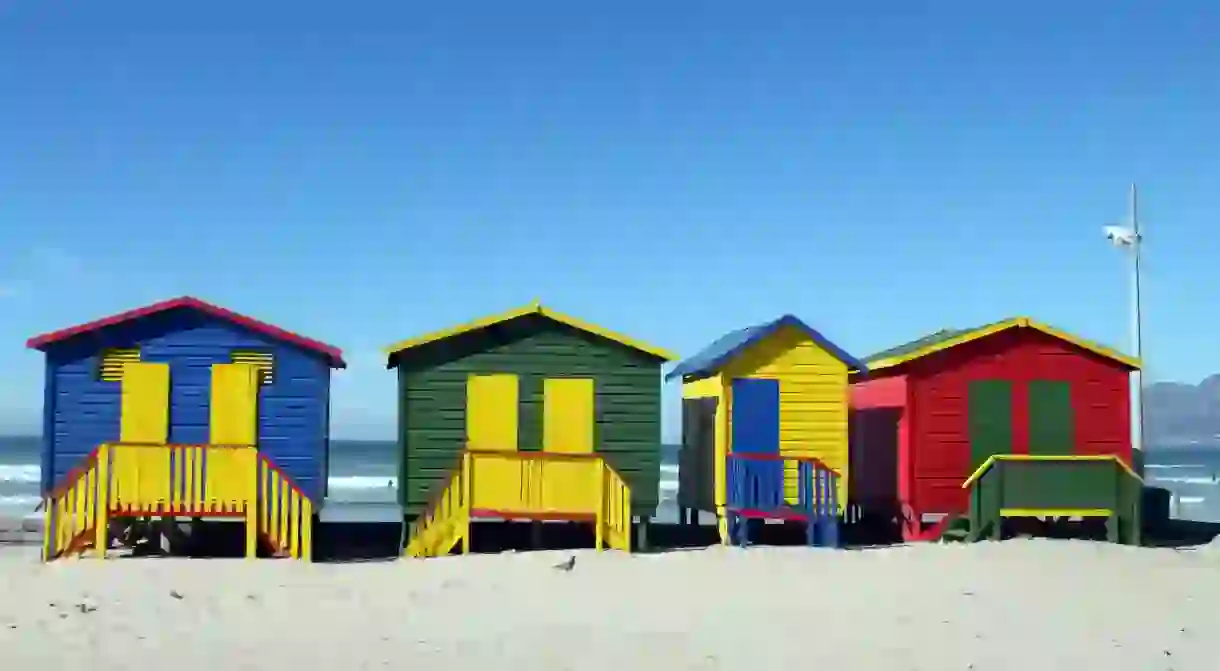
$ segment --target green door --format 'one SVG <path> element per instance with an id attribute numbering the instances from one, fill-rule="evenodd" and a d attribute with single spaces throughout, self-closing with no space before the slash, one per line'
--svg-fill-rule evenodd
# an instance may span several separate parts
<path id="1" fill-rule="evenodd" d="M 1013 445 L 1012 426 L 1013 422 L 1012 383 L 1004 380 L 978 380 L 969 383 L 968 396 L 968 424 L 972 472 L 985 462 L 991 455 L 1012 453 Z"/>
<path id="2" fill-rule="evenodd" d="M 1070 455 L 1075 453 L 1074 428 L 1074 415 L 1071 396 L 1071 387 L 1069 382 L 1048 380 L 1034 380 L 1029 383 L 1028 391 L 1029 409 L 1029 452 L 1034 455 Z"/>

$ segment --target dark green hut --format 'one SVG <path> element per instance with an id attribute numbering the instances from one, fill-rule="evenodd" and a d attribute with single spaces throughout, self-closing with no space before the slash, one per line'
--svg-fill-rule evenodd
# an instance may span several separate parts
<path id="1" fill-rule="evenodd" d="M 388 368 L 398 370 L 399 499 L 408 522 L 425 512 L 432 498 L 444 487 L 464 448 L 489 448 L 527 452 L 593 452 L 603 456 L 631 487 L 632 514 L 643 519 L 653 515 L 657 506 L 661 445 L 661 365 L 675 355 L 534 304 L 522 308 L 395 344 L 388 349 Z"/>

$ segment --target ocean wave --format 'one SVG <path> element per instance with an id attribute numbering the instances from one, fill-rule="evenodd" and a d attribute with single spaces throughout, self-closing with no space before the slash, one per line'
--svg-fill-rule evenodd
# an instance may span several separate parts
<path id="1" fill-rule="evenodd" d="M 39 464 L 0 464 L 0 482 L 33 483 L 39 483 L 41 480 L 41 470 Z"/>
<path id="2" fill-rule="evenodd" d="M 1174 483 L 1191 484 L 1214 485 L 1220 484 L 1216 478 L 1210 476 L 1204 477 L 1161 477 L 1150 477 L 1146 479 L 1152 483 Z"/>
<path id="3" fill-rule="evenodd" d="M 1177 499 L 1179 504 L 1200 504 L 1206 502 L 1206 497 L 1188 496 L 1190 497 L 1184 496 Z"/>
<path id="4" fill-rule="evenodd" d="M 659 470 L 663 473 L 670 474 L 668 473 L 677 474 L 679 471 L 679 466 L 676 464 L 670 464 L 662 463 Z"/>
<path id="5" fill-rule="evenodd" d="M 36 507 L 41 501 L 41 497 L 34 495 L 9 495 L 7 496 L 0 496 L 0 507 L 23 508 L 31 508 Z"/>
<path id="6" fill-rule="evenodd" d="M 1146 463 L 1144 466 L 1145 470 L 1151 469 L 1162 470 L 1185 469 L 1200 469 L 1207 468 L 1207 464 L 1199 464 L 1177 463 L 1172 464 L 1152 463 Z"/>
<path id="7" fill-rule="evenodd" d="M 328 479 L 328 484 L 331 489 L 389 489 L 397 487 L 398 478 L 390 476 L 333 476 Z"/>

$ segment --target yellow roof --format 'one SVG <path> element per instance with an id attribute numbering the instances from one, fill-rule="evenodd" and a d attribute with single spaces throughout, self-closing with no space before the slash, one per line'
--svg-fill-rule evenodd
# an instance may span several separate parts
<path id="1" fill-rule="evenodd" d="M 641 342 L 544 307 L 537 301 L 527 306 L 486 317 L 464 324 L 398 342 L 385 349 L 389 358 L 404 351 L 471 332 L 487 328 L 511 320 L 530 315 L 537 315 L 572 328 L 604 338 L 622 345 L 667 361 L 678 358 L 676 354 Z"/>
<path id="2" fill-rule="evenodd" d="M 1016 317 L 973 329 L 955 332 L 949 337 L 929 337 L 927 345 L 910 347 L 904 346 L 892 349 L 892 356 L 884 352 L 866 359 L 868 370 L 875 371 L 894 366 L 1013 328 L 1031 328 L 1137 370 L 1142 367 L 1140 360 L 1108 347 L 1083 339 L 1061 330 L 1026 317 Z"/>

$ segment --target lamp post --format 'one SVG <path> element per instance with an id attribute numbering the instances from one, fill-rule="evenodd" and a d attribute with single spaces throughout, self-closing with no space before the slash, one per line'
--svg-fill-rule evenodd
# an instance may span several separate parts
<path id="1" fill-rule="evenodd" d="M 1130 190 L 1129 212 L 1127 225 L 1113 225 L 1104 227 L 1107 238 L 1117 247 L 1129 255 L 1130 263 L 1130 338 L 1133 356 L 1142 361 L 1142 312 L 1140 286 L 1140 265 L 1142 245 L 1142 235 L 1139 227 L 1137 190 L 1136 185 L 1132 184 Z M 1142 372 L 1138 370 L 1132 373 L 1131 394 L 1131 438 L 1134 466 L 1141 475 L 1143 471 L 1143 411 Z"/>

